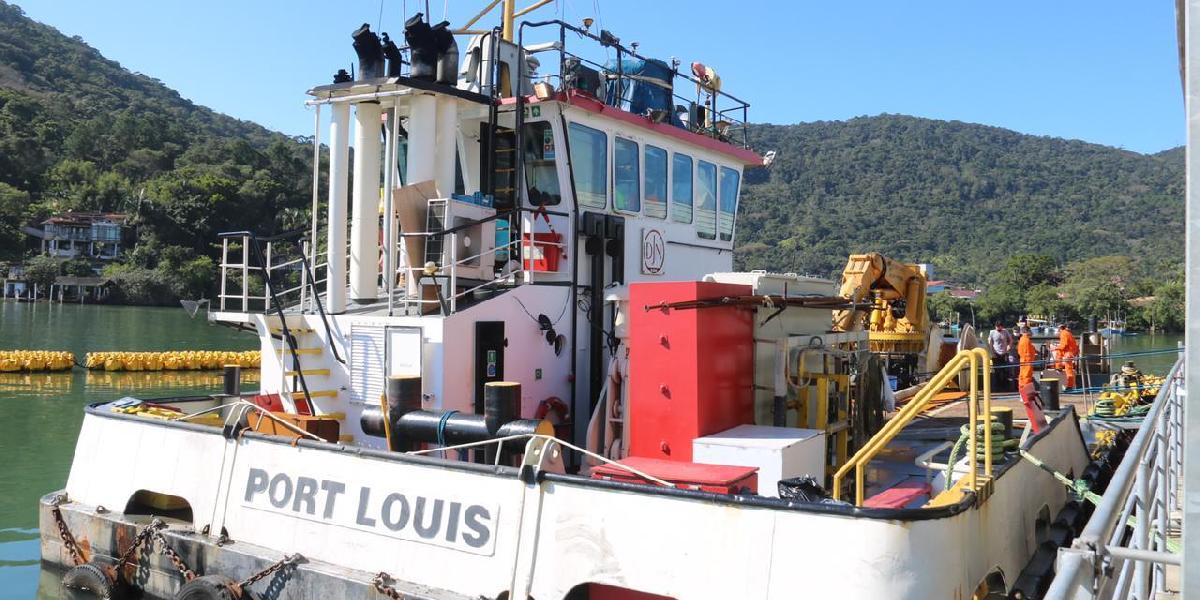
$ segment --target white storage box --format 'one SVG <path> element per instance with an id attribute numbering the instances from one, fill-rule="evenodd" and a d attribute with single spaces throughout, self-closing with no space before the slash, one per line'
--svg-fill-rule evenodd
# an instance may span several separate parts
<path id="1" fill-rule="evenodd" d="M 762 496 L 778 497 L 778 482 L 784 479 L 812 474 L 820 482 L 824 482 L 825 456 L 826 447 L 824 432 L 819 430 L 751 425 L 742 425 L 722 432 L 693 440 L 693 463 L 758 467 L 758 492 Z"/>

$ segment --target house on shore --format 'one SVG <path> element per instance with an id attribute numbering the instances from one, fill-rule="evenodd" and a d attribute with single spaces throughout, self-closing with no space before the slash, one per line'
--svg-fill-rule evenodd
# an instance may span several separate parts
<path id="1" fill-rule="evenodd" d="M 65 212 L 48 218 L 41 223 L 42 228 L 25 227 L 26 233 L 41 240 L 41 250 L 43 254 L 63 259 L 80 258 L 101 261 L 111 261 L 120 257 L 122 229 L 126 221 L 126 215 L 118 213 L 76 212 Z"/>

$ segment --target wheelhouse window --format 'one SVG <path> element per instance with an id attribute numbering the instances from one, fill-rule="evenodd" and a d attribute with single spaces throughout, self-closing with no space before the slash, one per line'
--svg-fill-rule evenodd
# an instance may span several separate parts
<path id="1" fill-rule="evenodd" d="M 645 214 L 649 217 L 661 219 L 666 218 L 667 214 L 667 154 L 666 150 L 647 144 L 644 153 L 645 172 L 643 185 L 645 198 Z"/>
<path id="2" fill-rule="evenodd" d="M 719 212 L 718 227 L 720 240 L 731 241 L 734 228 L 738 196 L 739 181 L 740 177 L 738 172 L 734 169 L 729 167 L 721 167 L 720 171 L 719 194 Z"/>
<path id="3" fill-rule="evenodd" d="M 640 161 L 638 144 L 634 141 L 616 137 L 614 148 L 614 206 L 617 211 L 639 212 L 641 208 L 640 185 Z"/>
<path id="4" fill-rule="evenodd" d="M 698 202 L 696 208 L 695 222 L 698 236 L 705 239 L 716 239 L 717 168 L 714 164 L 699 160 L 697 171 L 697 184 Z"/>
<path id="5" fill-rule="evenodd" d="M 525 125 L 524 138 L 524 169 L 527 196 L 531 205 L 537 206 L 561 204 L 562 199 L 555 162 L 557 149 L 551 124 L 547 122 L 533 122 Z"/>
<path id="6" fill-rule="evenodd" d="M 602 131 L 576 123 L 571 123 L 568 128 L 570 143 L 570 153 L 576 192 L 579 204 L 587 207 L 604 209 L 607 204 L 607 135 Z"/>
<path id="7" fill-rule="evenodd" d="M 691 223 L 693 218 L 693 162 L 690 156 L 677 153 L 673 155 L 671 176 L 672 182 L 672 207 L 671 212 L 673 221 L 683 223 Z"/>

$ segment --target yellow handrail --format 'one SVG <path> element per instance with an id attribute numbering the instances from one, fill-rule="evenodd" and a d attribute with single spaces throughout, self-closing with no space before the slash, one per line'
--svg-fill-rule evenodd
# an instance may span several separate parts
<path id="1" fill-rule="evenodd" d="M 865 494 L 865 466 L 905 427 L 920 413 L 934 396 L 939 393 L 967 366 L 971 374 L 969 390 L 969 441 L 971 450 L 969 454 L 970 467 L 969 482 L 973 490 L 977 484 L 976 435 L 978 388 L 978 373 L 984 373 L 983 397 L 984 411 L 989 421 L 984 428 L 985 447 L 991 449 L 990 377 L 991 361 L 990 356 L 984 348 L 962 350 L 950 360 L 911 401 L 844 464 L 834 475 L 832 492 L 835 499 L 840 499 L 842 482 L 852 468 L 855 472 L 855 504 L 862 506 Z M 985 455 L 985 476 L 990 477 L 992 468 L 990 450 Z"/>

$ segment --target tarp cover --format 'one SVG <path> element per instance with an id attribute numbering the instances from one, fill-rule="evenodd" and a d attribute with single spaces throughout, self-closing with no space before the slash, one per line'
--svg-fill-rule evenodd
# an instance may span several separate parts
<path id="1" fill-rule="evenodd" d="M 610 75 L 606 85 L 605 100 L 607 104 L 623 108 L 634 114 L 645 114 L 649 110 L 662 110 L 667 111 L 673 124 L 682 127 L 682 123 L 673 110 L 673 82 L 674 72 L 668 64 L 660 60 L 624 59 L 619 62 L 622 79 L 621 99 L 617 97 L 618 83 L 618 60 L 609 60 L 604 67 Z"/>

